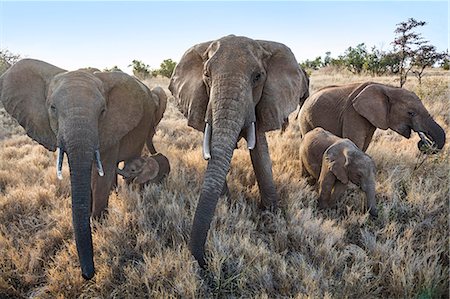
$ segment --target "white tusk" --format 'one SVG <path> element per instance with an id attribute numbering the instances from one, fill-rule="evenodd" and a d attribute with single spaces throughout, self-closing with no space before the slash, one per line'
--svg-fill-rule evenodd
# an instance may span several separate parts
<path id="1" fill-rule="evenodd" d="M 206 123 L 204 132 L 203 147 L 203 156 L 205 160 L 209 160 L 211 157 L 210 149 L 211 135 L 212 133 L 211 126 L 207 121 Z"/>
<path id="2" fill-rule="evenodd" d="M 256 144 L 256 137 L 255 122 L 252 122 L 248 128 L 247 129 L 247 146 L 249 150 L 253 150 Z"/>
<path id="3" fill-rule="evenodd" d="M 100 177 L 104 176 L 104 173 L 103 168 L 100 157 L 100 153 L 99 150 L 96 150 L 95 153 L 95 159 L 97 170 Z"/>
<path id="4" fill-rule="evenodd" d="M 433 145 L 432 142 L 431 142 L 428 140 L 423 132 L 418 132 L 418 134 L 422 141 L 423 142 L 428 146 L 432 146 Z"/>
<path id="5" fill-rule="evenodd" d="M 57 177 L 60 181 L 61 180 L 63 179 L 62 172 L 62 167 L 64 155 L 64 151 L 59 147 L 57 147 L 57 159 L 56 164 L 57 172 L 56 170 Z"/>

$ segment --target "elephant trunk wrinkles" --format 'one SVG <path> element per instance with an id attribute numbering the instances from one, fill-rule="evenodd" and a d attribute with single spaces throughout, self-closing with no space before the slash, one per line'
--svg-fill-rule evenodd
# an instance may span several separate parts
<path id="1" fill-rule="evenodd" d="M 423 132 L 435 142 L 436 146 L 439 150 L 442 149 L 445 144 L 446 138 L 445 132 L 430 116 L 425 123 L 425 132 Z"/>
<path id="2" fill-rule="evenodd" d="M 370 215 L 377 218 L 378 214 L 376 206 L 375 191 L 375 187 L 374 183 L 370 183 L 363 189 L 365 189 L 367 205 L 369 212 Z"/>
<path id="3" fill-rule="evenodd" d="M 93 134 L 96 130 L 88 126 L 81 128 L 79 127 L 71 131 L 68 135 L 64 136 L 65 144 L 65 150 L 67 154 L 70 171 L 72 202 L 72 219 L 76 245 L 83 278 L 90 279 L 94 276 L 93 247 L 90 223 L 91 197 L 91 173 L 95 150 L 98 148 L 98 141 L 97 134 Z"/>
<path id="4" fill-rule="evenodd" d="M 239 112 L 237 100 L 222 99 L 217 102 L 229 104 L 225 105 L 219 104 L 215 111 L 214 109 L 211 139 L 211 156 L 205 174 L 202 190 L 196 210 L 191 233 L 190 246 L 192 254 L 198 262 L 200 266 L 204 268 L 206 264 L 204 257 L 204 246 L 218 199 L 219 198 L 226 179 L 234 149 L 240 133 L 244 124 L 244 118 Z"/>

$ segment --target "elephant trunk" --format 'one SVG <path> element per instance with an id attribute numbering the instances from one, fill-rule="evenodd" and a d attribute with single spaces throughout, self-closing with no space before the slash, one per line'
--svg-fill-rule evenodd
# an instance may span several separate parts
<path id="1" fill-rule="evenodd" d="M 374 217 L 376 217 L 378 216 L 377 207 L 376 209 L 375 189 L 375 184 L 372 182 L 370 182 L 364 186 L 364 189 L 366 197 L 367 205 L 369 212 L 370 215 Z"/>
<path id="2" fill-rule="evenodd" d="M 213 110 L 212 117 L 210 156 L 205 174 L 201 193 L 194 217 L 190 240 L 190 244 L 191 252 L 202 268 L 206 266 L 204 254 L 204 246 L 218 199 L 220 197 L 230 166 L 232 155 L 245 121 L 245 117 L 241 114 L 238 106 L 239 102 L 235 99 L 228 99 L 219 97 Z"/>
<path id="3" fill-rule="evenodd" d="M 446 138 L 445 132 L 430 116 L 425 123 L 425 128 L 424 133 L 434 142 L 437 149 L 441 150 L 445 144 Z"/>
<path id="4" fill-rule="evenodd" d="M 75 130 L 64 136 L 64 149 L 67 155 L 70 172 L 72 203 L 72 219 L 76 245 L 83 278 L 90 279 L 94 276 L 93 248 L 90 221 L 91 203 L 91 172 L 94 159 L 98 158 L 95 153 L 98 148 L 98 134 L 92 134 L 97 130 L 94 128 L 86 127 Z M 99 169 L 102 165 L 97 164 Z"/>

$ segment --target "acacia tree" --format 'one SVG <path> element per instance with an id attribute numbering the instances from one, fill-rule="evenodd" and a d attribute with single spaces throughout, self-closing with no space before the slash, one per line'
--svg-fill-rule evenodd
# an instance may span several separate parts
<path id="1" fill-rule="evenodd" d="M 413 31 L 417 27 L 425 26 L 426 22 L 422 21 L 418 21 L 413 18 L 409 18 L 407 21 L 396 24 L 397 27 L 394 32 L 398 35 L 397 36 L 392 43 L 394 47 L 394 51 L 396 51 L 400 61 L 399 64 L 400 86 L 401 88 L 406 81 L 409 72 L 413 66 L 413 60 L 418 47 L 426 42 L 422 40 L 421 34 Z"/>
<path id="2" fill-rule="evenodd" d="M 426 44 L 422 44 L 416 52 L 413 61 L 413 66 L 417 68 L 411 72 L 418 78 L 419 84 L 421 86 L 421 82 L 425 68 L 428 67 L 433 67 L 437 63 L 443 60 L 447 57 L 447 53 L 440 53 L 436 51 L 436 47 L 432 45 Z"/>

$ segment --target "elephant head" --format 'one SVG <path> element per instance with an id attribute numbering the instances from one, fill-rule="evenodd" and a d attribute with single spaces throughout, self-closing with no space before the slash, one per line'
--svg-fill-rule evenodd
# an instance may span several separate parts
<path id="1" fill-rule="evenodd" d="M 356 146 L 353 142 L 348 139 L 341 139 L 328 147 L 323 156 L 320 178 L 326 177 L 328 172 L 332 173 L 338 181 L 345 185 L 350 181 L 360 186 L 360 188 L 366 193 L 367 206 L 371 215 L 376 217 L 377 213 L 375 197 L 375 181 L 376 169 L 375 164 L 371 158 Z M 321 190 L 327 189 L 331 190 L 333 186 L 324 186 L 320 185 Z M 328 182 L 323 179 L 324 184 Z"/>
<path id="2" fill-rule="evenodd" d="M 117 173 L 122 176 L 123 176 L 126 181 L 130 183 L 133 182 L 137 184 L 144 184 L 148 182 L 153 182 L 158 183 L 165 177 L 170 173 L 170 165 L 168 160 L 166 156 L 165 156 L 160 153 L 151 156 L 132 159 L 126 162 L 123 169 L 117 169 Z"/>
<path id="3" fill-rule="evenodd" d="M 419 133 L 421 140 L 418 148 L 423 149 L 423 144 L 431 144 L 439 150 L 443 148 L 446 138 L 444 130 L 438 125 L 430 115 L 416 94 L 405 89 L 376 83 L 365 83 L 355 90 L 351 96 L 354 109 L 374 126 L 384 130 L 389 128 L 409 139 L 412 130 Z M 430 143 L 424 136 L 431 140 Z"/>
<path id="4" fill-rule="evenodd" d="M 217 40 L 198 44 L 187 50 L 176 67 L 170 82 L 169 89 L 177 100 L 179 109 L 188 118 L 188 125 L 200 131 L 204 131 L 204 157 L 209 160 L 198 205 L 194 219 L 191 235 L 191 251 L 201 266 L 205 266 L 204 255 L 204 246 L 211 221 L 229 169 L 234 148 L 241 134 L 245 135 L 250 151 L 256 146 L 255 129 L 261 132 L 280 129 L 289 116 L 308 96 L 308 78 L 300 68 L 293 54 L 288 47 L 279 43 L 252 39 L 230 35 Z"/>
<path id="5" fill-rule="evenodd" d="M 90 223 L 91 193 L 91 171 L 94 160 L 99 172 L 99 176 L 103 174 L 100 152 L 118 143 L 122 137 L 137 125 L 143 114 L 143 101 L 132 103 L 124 99 L 143 98 L 141 94 L 146 92 L 135 79 L 121 72 L 101 73 L 80 70 L 68 72 L 55 66 L 38 60 L 25 59 L 18 62 L 0 77 L 0 97 L 7 112 L 17 119 L 20 125 L 24 127 L 28 135 L 49 150 L 58 152 L 57 165 L 58 176 L 60 176 L 63 154 L 67 154 L 70 171 L 72 202 L 72 215 L 75 239 L 83 278 L 90 279 L 94 274 L 93 251 Z M 125 116 L 129 121 L 118 123 L 117 119 L 123 119 Z"/>

